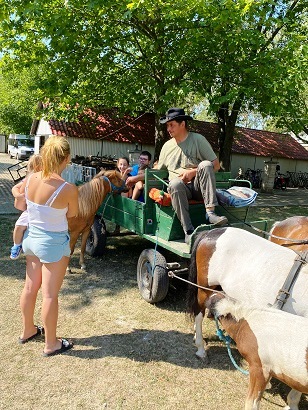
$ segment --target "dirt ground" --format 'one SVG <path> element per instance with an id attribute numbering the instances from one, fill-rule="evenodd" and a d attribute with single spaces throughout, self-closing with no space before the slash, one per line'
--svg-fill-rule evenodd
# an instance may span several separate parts
<path id="1" fill-rule="evenodd" d="M 78 248 L 72 260 L 72 273 L 66 275 L 60 295 L 60 306 L 58 335 L 72 339 L 76 347 L 66 354 L 47 358 L 42 357 L 43 342 L 36 342 L 19 345 L 17 341 L 21 327 L 19 296 L 23 286 L 25 271 L 25 256 L 14 262 L 9 259 L 12 232 L 16 216 L 0 216 L 0 286 L 1 290 L 0 307 L 1 334 L 0 347 L 0 409 L 46 409 L 63 408 L 71 410 L 79 409 L 182 410 L 201 408 L 209 410 L 227 409 L 234 410 L 243 409 L 249 378 L 233 368 L 224 345 L 215 335 L 214 323 L 208 321 L 204 327 L 204 336 L 209 341 L 211 363 L 207 365 L 195 357 L 195 347 L 193 343 L 193 327 L 185 313 L 186 284 L 173 279 L 167 298 L 157 305 L 148 304 L 140 297 L 136 282 L 136 267 L 138 258 L 142 250 L 150 246 L 148 242 L 136 236 L 109 238 L 106 255 L 101 259 L 87 258 L 87 272 L 82 272 L 78 266 Z M 269 410 L 281 409 L 284 405 L 289 388 L 275 380 L 271 389 L 266 391 L 260 409 Z M 303 397 L 300 404 L 300 410 L 308 409 L 308 397 Z M 233 356 L 241 366 L 247 367 L 233 347 Z M 36 323 L 40 325 L 40 296 L 35 315 Z"/>

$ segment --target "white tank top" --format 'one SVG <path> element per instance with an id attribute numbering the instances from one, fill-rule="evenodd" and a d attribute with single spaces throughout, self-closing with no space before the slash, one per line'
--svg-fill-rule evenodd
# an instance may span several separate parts
<path id="1" fill-rule="evenodd" d="M 25 195 L 27 206 L 28 213 L 29 227 L 31 225 L 46 231 L 59 232 L 68 230 L 68 224 L 66 214 L 68 210 L 68 207 L 62 209 L 58 209 L 51 207 L 54 201 L 62 189 L 68 182 L 65 182 L 59 186 L 55 192 L 51 196 L 44 205 L 38 204 L 31 201 L 27 198 L 28 187 L 31 176 L 30 176 L 27 182 L 25 189 Z"/>

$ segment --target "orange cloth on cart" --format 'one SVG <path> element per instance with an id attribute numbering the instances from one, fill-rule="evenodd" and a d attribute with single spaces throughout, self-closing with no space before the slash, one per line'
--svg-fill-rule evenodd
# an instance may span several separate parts
<path id="1" fill-rule="evenodd" d="M 171 198 L 170 194 L 156 188 L 151 188 L 151 190 L 149 192 L 149 197 L 155 201 L 155 202 L 160 204 L 163 206 L 170 206 L 171 204 Z"/>

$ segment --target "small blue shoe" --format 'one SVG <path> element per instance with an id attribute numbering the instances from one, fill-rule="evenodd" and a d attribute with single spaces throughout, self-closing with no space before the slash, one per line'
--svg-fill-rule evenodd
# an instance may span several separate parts
<path id="1" fill-rule="evenodd" d="M 19 258 L 22 252 L 22 246 L 21 244 L 19 245 L 15 245 L 11 248 L 11 252 L 10 257 L 12 260 L 15 260 Z"/>

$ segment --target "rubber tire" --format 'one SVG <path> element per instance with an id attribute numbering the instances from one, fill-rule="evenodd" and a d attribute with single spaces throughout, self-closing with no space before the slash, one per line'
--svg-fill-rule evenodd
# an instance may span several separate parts
<path id="1" fill-rule="evenodd" d="M 86 245 L 86 253 L 93 257 L 100 257 L 104 255 L 105 251 L 106 244 L 107 238 L 106 231 L 106 227 L 105 223 L 103 219 L 96 215 L 87 240 Z"/>
<path id="2" fill-rule="evenodd" d="M 145 249 L 140 255 L 137 265 L 137 280 L 139 291 L 144 300 L 150 303 L 156 303 L 162 301 L 166 296 L 168 292 L 169 288 L 169 279 L 168 274 L 165 268 L 166 264 L 166 259 L 160 252 L 156 251 L 156 258 L 154 249 Z M 153 277 L 151 286 L 150 280 L 152 276 L 151 271 L 155 261 L 156 266 Z"/>

